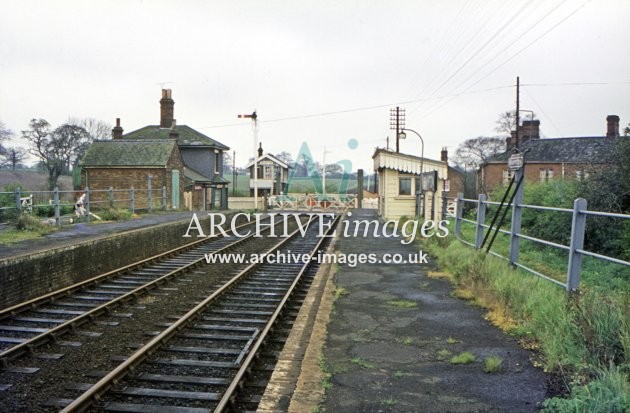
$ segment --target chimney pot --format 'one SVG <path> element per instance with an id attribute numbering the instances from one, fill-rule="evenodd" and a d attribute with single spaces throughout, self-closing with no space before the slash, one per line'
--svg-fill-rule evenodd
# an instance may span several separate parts
<path id="1" fill-rule="evenodd" d="M 448 161 L 448 152 L 446 147 L 443 147 L 441 151 L 441 161 L 447 163 Z"/>
<path id="2" fill-rule="evenodd" d="M 608 115 L 606 119 L 607 121 L 607 130 L 606 137 L 612 138 L 619 137 L 619 123 L 620 119 L 619 116 L 615 115 Z"/>
<path id="3" fill-rule="evenodd" d="M 259 143 L 258 153 L 258 157 L 262 157 L 263 156 L 263 152 L 262 145 L 263 144 Z"/>

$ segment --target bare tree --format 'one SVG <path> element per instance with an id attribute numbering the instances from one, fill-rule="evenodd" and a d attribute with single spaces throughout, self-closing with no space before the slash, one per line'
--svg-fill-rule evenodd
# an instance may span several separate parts
<path id="1" fill-rule="evenodd" d="M 6 158 L 8 149 L 4 146 L 3 141 L 7 139 L 12 136 L 13 132 L 5 126 L 3 122 L 0 121 L 0 167 L 5 165 L 6 163 Z"/>
<path id="2" fill-rule="evenodd" d="M 22 162 L 26 159 L 27 155 L 27 151 L 21 147 L 8 147 L 5 151 L 5 165 L 10 165 L 12 170 L 15 171 L 16 167 L 23 166 Z"/>
<path id="3" fill-rule="evenodd" d="M 48 174 L 48 185 L 50 190 L 54 189 L 61 174 L 70 172 L 70 165 L 75 165 L 81 155 L 85 150 L 91 141 L 89 133 L 83 128 L 75 125 L 64 124 L 51 132 L 49 123 L 43 119 L 32 119 L 29 125 L 30 129 L 22 132 L 22 137 L 29 142 L 30 147 L 29 152 L 40 159 L 42 165 Z"/>
<path id="4" fill-rule="evenodd" d="M 0 122 L 0 142 L 12 136 L 13 134 L 13 132 L 5 126 L 5 125 L 1 120 Z"/>
<path id="5" fill-rule="evenodd" d="M 480 137 L 469 139 L 460 144 L 456 150 L 454 159 L 457 164 L 462 165 L 468 165 L 472 166 L 476 169 L 493 156 L 503 152 L 506 150 L 506 143 L 504 138 L 500 137 L 488 137 L 480 136 Z"/>
<path id="6" fill-rule="evenodd" d="M 90 135 L 91 141 L 98 140 L 107 140 L 112 138 L 112 125 L 103 121 L 92 118 L 80 118 L 70 117 L 65 124 L 78 126 L 86 130 L 89 135 Z"/>
<path id="7" fill-rule="evenodd" d="M 279 160 L 283 162 L 289 166 L 291 168 L 294 162 L 294 161 L 291 154 L 287 151 L 283 151 L 273 156 L 275 156 L 275 157 Z"/>
<path id="8" fill-rule="evenodd" d="M 507 111 L 500 114 L 498 119 L 496 122 L 497 126 L 495 127 L 495 131 L 501 135 L 499 136 L 510 137 L 512 131 L 516 130 L 516 110 Z"/>

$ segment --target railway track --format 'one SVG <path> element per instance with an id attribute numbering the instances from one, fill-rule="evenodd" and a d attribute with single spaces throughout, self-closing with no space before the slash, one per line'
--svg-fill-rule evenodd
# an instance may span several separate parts
<path id="1" fill-rule="evenodd" d="M 165 252 L 73 285 L 0 311 L 0 367 L 7 368 L 10 361 L 31 353 L 36 348 L 51 342 L 74 347 L 77 343 L 61 341 L 63 335 L 76 331 L 78 327 L 91 322 L 96 322 L 99 317 L 112 314 L 112 310 L 135 300 L 146 293 L 159 290 L 169 281 L 205 263 L 205 254 L 227 253 L 242 244 L 252 240 L 252 235 L 245 237 L 236 237 L 229 231 L 227 237 L 204 238 L 181 247 Z M 256 224 L 248 223 L 235 228 L 240 231 Z"/>
<path id="2" fill-rule="evenodd" d="M 76 396 L 50 400 L 48 405 L 62 407 L 64 412 L 85 411 L 166 412 L 197 412 L 213 410 L 219 412 L 235 408 L 239 392 L 265 347 L 280 324 L 283 314 L 291 311 L 291 302 L 306 274 L 314 263 L 311 259 L 322 247 L 327 238 L 318 237 L 319 225 L 309 225 L 304 235 L 298 229 L 264 253 L 299 256 L 303 254 L 309 258 L 301 262 L 276 264 L 262 263 L 250 264 L 176 320 L 166 320 L 156 325 L 164 330 L 147 333 L 154 337 L 128 357 L 113 358 L 121 362 L 111 372 L 95 371 L 86 374 L 99 379 L 94 383 L 69 383 L 66 387 L 69 392 L 84 392 Z"/>

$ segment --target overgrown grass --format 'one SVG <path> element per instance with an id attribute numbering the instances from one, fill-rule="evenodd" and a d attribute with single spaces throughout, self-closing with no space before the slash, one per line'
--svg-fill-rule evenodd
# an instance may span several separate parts
<path id="1" fill-rule="evenodd" d="M 388 305 L 389 304 L 396 307 L 403 308 L 415 308 L 417 305 L 417 303 L 413 301 L 407 300 L 395 299 L 397 300 L 392 300 L 388 301 Z"/>
<path id="2" fill-rule="evenodd" d="M 475 357 L 474 354 L 468 351 L 465 351 L 451 358 L 450 361 L 451 364 L 469 364 L 475 361 Z"/>
<path id="3" fill-rule="evenodd" d="M 359 357 L 355 357 L 350 360 L 350 362 L 366 369 L 372 369 L 375 367 L 374 364 L 366 360 Z"/>
<path id="4" fill-rule="evenodd" d="M 412 337 L 404 336 L 406 337 L 398 337 L 394 340 L 398 343 L 400 343 L 408 346 L 413 344 L 414 341 Z"/>
<path id="5" fill-rule="evenodd" d="M 501 367 L 503 360 L 501 357 L 494 355 L 495 356 L 490 356 L 485 359 L 484 362 L 484 372 L 489 373 L 494 373 L 499 371 Z"/>
<path id="6" fill-rule="evenodd" d="M 0 245 L 8 245 L 27 240 L 39 238 L 57 230 L 55 226 L 42 223 L 41 219 L 35 216 L 28 214 L 19 214 L 13 227 L 6 230 L 0 231 Z"/>
<path id="7" fill-rule="evenodd" d="M 548 402 L 549 411 L 591 411 L 587 410 L 552 410 L 572 400 L 585 400 L 588 394 L 598 400 L 607 395 L 608 399 L 627 401 L 630 397 L 629 387 L 620 385 L 620 381 L 628 381 L 630 369 L 630 301 L 629 290 L 603 289 L 601 285 L 594 287 L 585 282 L 579 293 L 570 296 L 561 288 L 548 281 L 511 267 L 506 262 L 495 257 L 478 252 L 450 237 L 442 240 L 426 239 L 423 248 L 429 249 L 438 261 L 440 268 L 449 272 L 456 289 L 467 291 L 477 304 L 489 309 L 489 318 L 496 325 L 517 336 L 522 342 L 539 351 L 545 370 L 563 375 L 567 382 L 573 382 L 570 398 Z M 546 265 L 553 265 L 553 258 L 543 254 L 540 258 Z"/>
<path id="8" fill-rule="evenodd" d="M 129 210 L 125 209 L 118 209 L 113 208 L 105 210 L 98 212 L 98 216 L 105 221 L 125 221 L 129 220 L 133 217 L 133 213 Z"/>

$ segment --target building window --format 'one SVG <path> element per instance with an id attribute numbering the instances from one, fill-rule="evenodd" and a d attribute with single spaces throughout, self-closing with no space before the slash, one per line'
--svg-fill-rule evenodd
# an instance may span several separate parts
<path id="1" fill-rule="evenodd" d="M 553 169 L 540 169 L 540 182 L 543 183 L 548 182 L 553 180 Z"/>
<path id="2" fill-rule="evenodd" d="M 511 170 L 503 170 L 503 181 L 502 181 L 504 185 L 509 184 L 509 183 L 513 177 L 515 172 Z"/>
<path id="3" fill-rule="evenodd" d="M 576 173 L 576 180 L 578 181 L 582 181 L 589 178 L 589 173 L 582 170 L 577 170 Z"/>
<path id="4" fill-rule="evenodd" d="M 215 174 L 219 174 L 220 172 L 221 163 L 222 157 L 222 153 L 217 151 L 215 151 Z"/>
<path id="5" fill-rule="evenodd" d="M 265 165 L 264 168 L 264 179 L 273 179 L 272 172 L 272 166 L 268 165 Z"/>
<path id="6" fill-rule="evenodd" d="M 411 177 L 400 177 L 399 180 L 399 195 L 411 195 Z"/>

